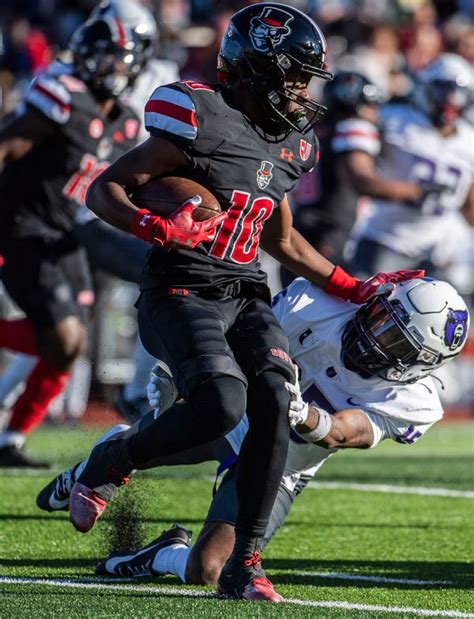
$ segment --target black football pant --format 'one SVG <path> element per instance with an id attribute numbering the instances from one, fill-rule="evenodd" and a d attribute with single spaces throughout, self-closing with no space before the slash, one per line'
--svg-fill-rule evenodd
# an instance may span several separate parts
<path id="1" fill-rule="evenodd" d="M 188 449 L 217 439 L 233 429 L 246 411 L 249 419 L 249 429 L 241 449 L 237 471 L 237 490 L 240 508 L 235 531 L 244 535 L 260 537 L 264 535 L 283 472 L 287 454 L 289 435 L 288 415 L 289 399 L 284 383 L 295 378 L 288 354 L 288 341 L 267 303 L 259 298 L 240 296 L 236 298 L 205 299 L 189 294 L 165 295 L 156 289 L 142 292 L 138 305 L 140 335 L 144 345 L 151 354 L 167 364 L 186 403 L 177 403 L 128 440 L 128 454 L 135 469 L 148 468 L 153 459 Z"/>

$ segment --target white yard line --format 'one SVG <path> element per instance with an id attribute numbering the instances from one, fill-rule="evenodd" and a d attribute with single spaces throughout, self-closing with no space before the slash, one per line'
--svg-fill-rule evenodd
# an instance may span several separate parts
<path id="1" fill-rule="evenodd" d="M 139 586 L 116 584 L 109 584 L 110 579 L 92 581 L 31 578 L 20 578 L 0 576 L 0 584 L 25 584 L 82 589 L 97 589 L 101 591 L 125 591 L 199 598 L 215 598 L 215 594 L 207 591 L 202 591 L 180 587 L 152 586 L 145 585 Z M 397 607 L 336 601 L 303 600 L 292 598 L 287 598 L 284 603 L 307 607 L 334 608 L 348 610 L 357 610 L 369 612 L 403 613 L 429 617 L 445 617 L 465 619 L 474 619 L 474 614 L 456 610 L 436 610 L 408 607 Z"/>
<path id="2" fill-rule="evenodd" d="M 446 580 L 424 580 L 403 578 L 376 576 L 371 576 L 347 573 L 331 572 L 323 572 L 305 571 L 303 572 L 298 572 L 298 576 L 313 576 L 319 578 L 347 580 L 392 584 L 405 584 L 421 586 L 436 585 L 451 585 L 456 584 L 452 581 Z"/>
<path id="3" fill-rule="evenodd" d="M 315 489 L 334 490 L 351 490 L 388 493 L 403 494 L 411 494 L 427 496 L 436 496 L 474 499 L 474 491 L 455 490 L 446 488 L 407 486 L 384 484 L 369 484 L 346 482 L 325 482 L 311 481 L 307 487 Z"/>

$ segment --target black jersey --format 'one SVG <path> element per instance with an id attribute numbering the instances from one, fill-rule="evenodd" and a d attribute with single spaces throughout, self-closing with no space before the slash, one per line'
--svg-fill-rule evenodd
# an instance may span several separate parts
<path id="1" fill-rule="evenodd" d="M 368 121 L 354 117 L 327 124 L 322 124 L 318 129 L 321 157 L 314 179 L 315 191 L 305 191 L 305 187 L 295 188 L 295 226 L 319 252 L 336 263 L 343 259 L 343 250 L 355 221 L 360 196 L 341 164 L 339 159 L 351 152 L 362 151 L 375 158 L 380 152 L 380 137 L 376 126 Z"/>
<path id="2" fill-rule="evenodd" d="M 84 200 L 89 183 L 96 177 L 115 159 L 135 145 L 140 122 L 134 112 L 118 102 L 110 116 L 106 118 L 99 113 L 96 100 L 89 91 L 84 83 L 66 72 L 62 74 L 45 72 L 33 81 L 26 98 L 26 106 L 33 108 L 54 124 L 54 136 L 36 146 L 23 158 L 7 163 L 0 179 L 0 235 L 4 237 L 24 237 L 41 236 L 45 238 L 58 238 L 71 229 L 75 213 Z"/>
<path id="3" fill-rule="evenodd" d="M 186 154 L 187 166 L 175 174 L 190 178 L 203 185 L 215 195 L 228 216 L 219 229 L 213 242 L 200 244 L 194 250 L 174 249 L 164 252 L 156 248 L 151 251 L 143 284 L 144 288 L 165 285 L 180 287 L 201 288 L 230 282 L 238 279 L 264 281 L 266 275 L 259 269 L 258 250 L 262 228 L 285 196 L 293 187 L 302 173 L 311 169 L 315 163 L 318 146 L 314 133 L 305 135 L 295 132 L 276 138 L 266 136 L 239 111 L 227 102 L 220 87 L 188 81 L 156 88 L 145 108 L 145 126 L 152 136 L 160 136 L 176 144 Z"/>

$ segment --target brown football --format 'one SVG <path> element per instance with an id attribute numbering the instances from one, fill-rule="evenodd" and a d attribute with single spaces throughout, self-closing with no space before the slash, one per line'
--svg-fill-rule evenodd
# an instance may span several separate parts
<path id="1" fill-rule="evenodd" d="M 132 202 L 140 208 L 145 208 L 149 210 L 153 213 L 164 217 L 169 215 L 180 206 L 188 199 L 196 195 L 200 195 L 202 199 L 201 205 L 193 211 L 193 218 L 197 221 L 204 221 L 220 213 L 221 209 L 220 205 L 215 196 L 204 187 L 196 182 L 186 178 L 169 176 L 171 177 L 159 177 L 139 187 L 138 190 L 131 195 Z"/>

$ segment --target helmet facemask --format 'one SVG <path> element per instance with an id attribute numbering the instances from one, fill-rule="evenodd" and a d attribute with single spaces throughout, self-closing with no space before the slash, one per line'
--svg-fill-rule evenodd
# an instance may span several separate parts
<path id="1" fill-rule="evenodd" d="M 79 78 L 86 82 L 98 100 L 102 100 L 119 97 L 130 85 L 133 74 L 133 68 L 137 62 L 137 41 L 133 33 L 127 32 L 126 36 L 121 32 L 120 40 L 114 41 L 113 30 L 106 20 L 87 23 L 74 35 L 70 46 L 73 53 L 74 71 Z"/>
<path id="2" fill-rule="evenodd" d="M 362 306 L 346 326 L 342 337 L 343 362 L 363 377 L 377 376 L 386 380 L 401 383 L 408 383 L 417 380 L 419 376 L 412 376 L 411 368 L 415 365 L 426 365 L 426 374 L 441 362 L 440 355 L 424 346 L 422 335 L 410 324 L 410 317 L 399 301 L 390 302 L 386 296 L 378 296 Z"/>

